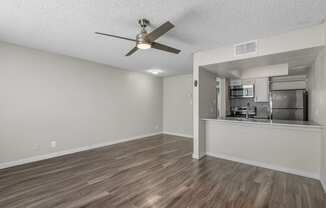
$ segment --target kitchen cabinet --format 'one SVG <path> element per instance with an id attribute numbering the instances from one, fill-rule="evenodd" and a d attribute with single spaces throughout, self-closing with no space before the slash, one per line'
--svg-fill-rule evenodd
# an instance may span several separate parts
<path id="1" fill-rule="evenodd" d="M 241 79 L 243 80 L 239 79 L 235 79 L 237 80 L 230 80 L 230 86 L 234 86 L 247 85 L 253 85 L 255 84 L 255 80 L 253 79 Z"/>
<path id="2" fill-rule="evenodd" d="M 235 80 L 230 80 L 229 85 L 232 86 L 237 86 L 242 85 L 242 81 L 239 79 Z"/>
<path id="3" fill-rule="evenodd" d="M 303 89 L 307 89 L 307 79 L 306 75 L 296 75 L 294 76 L 290 76 L 276 77 L 272 77 L 271 80 L 271 90 L 292 90 Z"/>
<path id="4" fill-rule="evenodd" d="M 242 85 L 254 85 L 255 84 L 255 80 L 253 79 L 243 79 L 242 81 Z"/>
<path id="5" fill-rule="evenodd" d="M 255 96 L 254 101 L 257 102 L 269 102 L 269 82 L 268 78 L 259 78 L 255 80 Z"/>

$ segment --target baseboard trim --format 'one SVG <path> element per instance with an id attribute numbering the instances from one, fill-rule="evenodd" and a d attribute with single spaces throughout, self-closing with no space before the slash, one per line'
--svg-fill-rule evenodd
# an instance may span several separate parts
<path id="1" fill-rule="evenodd" d="M 165 134 L 177 136 L 191 138 L 193 138 L 193 135 L 179 133 L 171 132 L 163 132 L 163 134 Z"/>
<path id="2" fill-rule="evenodd" d="M 196 154 L 192 154 L 192 158 L 195 159 L 199 160 L 200 159 L 199 155 Z"/>
<path id="3" fill-rule="evenodd" d="M 294 169 L 289 168 L 276 165 L 269 164 L 262 162 L 255 161 L 243 159 L 238 157 L 232 156 L 225 154 L 219 153 L 217 154 L 208 152 L 206 155 L 227 160 L 233 161 L 246 164 L 255 166 L 269 169 L 287 173 L 315 179 L 320 180 L 320 175 L 317 173 L 313 173 L 305 171 Z"/>
<path id="4" fill-rule="evenodd" d="M 34 156 L 14 161 L 0 163 L 0 169 L 2 169 L 16 166 L 34 162 L 52 158 L 61 156 L 71 154 L 88 150 L 94 149 L 111 145 L 130 141 L 140 139 L 157 135 L 164 134 L 161 132 L 155 132 L 157 133 L 146 134 L 128 138 L 112 142 L 106 142 L 92 145 L 75 148 L 57 152 L 52 153 L 43 155 Z"/>
<path id="5" fill-rule="evenodd" d="M 324 191 L 326 194 L 326 184 L 321 178 L 320 180 L 321 184 Z"/>
<path id="6" fill-rule="evenodd" d="M 206 155 L 207 154 L 200 153 L 198 154 L 192 154 L 192 158 L 195 159 L 199 160 L 205 157 Z"/>

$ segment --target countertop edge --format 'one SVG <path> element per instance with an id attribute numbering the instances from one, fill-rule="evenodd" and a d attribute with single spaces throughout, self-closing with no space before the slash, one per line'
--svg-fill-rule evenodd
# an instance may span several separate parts
<path id="1" fill-rule="evenodd" d="M 208 118 L 203 118 L 200 120 L 206 121 L 210 121 L 223 122 L 232 123 L 243 124 L 256 125 L 273 126 L 288 127 L 292 127 L 308 129 L 322 130 L 324 128 L 322 125 L 316 124 L 311 124 L 307 125 L 301 124 L 295 124 L 277 123 L 273 123 L 254 121 L 241 121 L 224 119 Z"/>

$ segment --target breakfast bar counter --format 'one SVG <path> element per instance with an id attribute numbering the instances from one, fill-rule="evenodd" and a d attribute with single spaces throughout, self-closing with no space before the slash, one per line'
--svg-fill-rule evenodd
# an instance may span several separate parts
<path id="1" fill-rule="evenodd" d="M 290 127 L 307 128 L 321 130 L 322 126 L 317 123 L 309 121 L 299 121 L 283 120 L 279 120 L 259 119 L 251 118 L 247 119 L 245 118 L 229 117 L 225 117 L 221 118 L 206 118 L 201 120 L 211 121 L 222 122 L 226 122 L 238 124 L 242 124 L 265 125 L 273 126 Z"/>
<path id="2" fill-rule="evenodd" d="M 205 146 L 206 155 L 249 164 L 303 176 L 314 178 L 319 178 L 321 151 L 321 142 L 323 130 L 322 126 L 312 122 L 292 121 L 273 121 L 265 119 L 243 119 L 225 117 L 227 118 L 209 119 L 201 119 L 205 127 Z"/>

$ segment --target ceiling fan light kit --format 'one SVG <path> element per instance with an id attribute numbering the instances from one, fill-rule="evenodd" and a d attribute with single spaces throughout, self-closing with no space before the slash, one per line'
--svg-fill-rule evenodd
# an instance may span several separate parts
<path id="1" fill-rule="evenodd" d="M 137 48 L 143 50 L 150 49 L 151 47 L 152 46 L 148 43 L 138 43 L 137 46 Z"/>
<path id="2" fill-rule="evenodd" d="M 168 21 L 163 24 L 149 33 L 146 31 L 146 27 L 148 26 L 150 22 L 146 19 L 140 19 L 138 22 L 141 28 L 141 32 L 136 36 L 136 39 L 133 39 L 104 33 L 96 32 L 95 33 L 99 35 L 103 35 L 107 36 L 126 40 L 136 42 L 136 46 L 129 51 L 125 56 L 129 56 L 136 52 L 139 49 L 144 50 L 152 48 L 176 54 L 180 53 L 179 49 L 172 48 L 172 47 L 155 42 L 158 38 L 162 36 L 174 27 L 172 23 Z"/>

